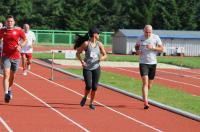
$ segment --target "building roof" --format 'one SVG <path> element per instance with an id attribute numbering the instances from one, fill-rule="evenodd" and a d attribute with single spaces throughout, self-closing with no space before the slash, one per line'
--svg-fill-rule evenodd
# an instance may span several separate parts
<path id="1" fill-rule="evenodd" d="M 153 30 L 153 33 L 158 35 L 162 38 L 180 38 L 185 39 L 183 38 L 190 39 L 200 39 L 200 31 L 188 31 L 172 30 Z M 139 36 L 143 34 L 143 29 L 119 29 L 117 33 L 116 34 L 116 35 L 118 34 L 118 36 L 124 36 L 130 38 L 134 38 Z M 119 35 L 118 33 L 119 32 Z"/>

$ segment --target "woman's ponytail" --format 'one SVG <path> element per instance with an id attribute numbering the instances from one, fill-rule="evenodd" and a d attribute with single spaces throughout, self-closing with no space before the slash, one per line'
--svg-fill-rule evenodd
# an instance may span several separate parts
<path id="1" fill-rule="evenodd" d="M 89 38 L 90 38 L 88 33 L 87 33 L 83 36 L 82 36 L 78 34 L 76 34 L 75 44 L 74 45 L 74 49 L 76 49 L 80 47 L 84 42 L 89 40 Z"/>

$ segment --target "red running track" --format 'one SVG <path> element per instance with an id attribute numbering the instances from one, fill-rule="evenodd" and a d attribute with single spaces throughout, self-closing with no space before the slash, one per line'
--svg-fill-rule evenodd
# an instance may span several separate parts
<path id="1" fill-rule="evenodd" d="M 14 98 L 9 104 L 4 103 L 2 98 L 0 102 L 0 117 L 4 120 L 0 122 L 0 131 L 5 131 L 6 127 L 3 125 L 3 121 L 11 129 L 14 131 L 26 132 L 45 131 L 61 132 L 72 131 L 119 131 L 127 132 L 125 131 L 191 131 L 196 132 L 200 130 L 200 123 L 198 122 L 184 117 L 159 108 L 151 106 L 149 110 L 144 110 L 142 102 L 133 98 L 124 95 L 107 89 L 103 87 L 98 88 L 97 96 L 95 105 L 97 106 L 95 111 L 89 109 L 87 105 L 83 108 L 78 105 L 81 99 L 84 88 L 84 82 L 80 79 L 69 76 L 59 72 L 55 72 L 57 77 L 53 82 L 49 80 L 50 76 L 50 69 L 34 64 L 33 63 L 31 71 L 27 76 L 23 76 L 21 69 L 18 72 L 16 77 L 15 86 L 13 86 Z"/>

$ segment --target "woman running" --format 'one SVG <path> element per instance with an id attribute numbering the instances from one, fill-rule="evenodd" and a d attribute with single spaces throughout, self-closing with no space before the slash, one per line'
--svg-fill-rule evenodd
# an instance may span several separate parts
<path id="1" fill-rule="evenodd" d="M 91 97 L 90 101 L 89 108 L 95 110 L 95 107 L 93 103 L 95 96 L 96 91 L 100 76 L 101 69 L 100 66 L 100 61 L 105 60 L 107 57 L 107 55 L 103 45 L 99 40 L 99 36 L 100 32 L 96 27 L 93 27 L 84 36 L 77 35 L 77 38 L 75 42 L 74 49 L 77 49 L 77 51 L 76 55 L 78 59 L 81 63 L 83 68 L 83 75 L 85 83 L 85 91 L 84 96 L 81 101 L 80 104 L 82 107 L 85 105 L 87 98 L 87 97 L 91 90 Z M 81 54 L 84 50 L 85 52 L 85 57 L 86 58 L 82 59 Z"/>

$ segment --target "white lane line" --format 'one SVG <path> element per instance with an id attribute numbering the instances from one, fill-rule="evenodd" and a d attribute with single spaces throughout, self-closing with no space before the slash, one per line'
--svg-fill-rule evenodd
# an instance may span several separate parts
<path id="1" fill-rule="evenodd" d="M 200 79 L 199 77 L 196 77 L 188 75 L 182 74 L 184 75 L 180 74 L 171 72 L 161 70 L 157 70 L 157 71 L 170 74 L 180 76 L 191 78 L 200 80 L 198 79 Z"/>
<path id="2" fill-rule="evenodd" d="M 162 130 L 160 130 L 154 127 L 143 122 L 138 120 L 135 118 L 129 116 L 123 113 L 109 107 L 99 102 L 95 101 L 97 104 L 102 106 L 114 112 L 127 118 L 138 123 L 143 125 L 154 130 L 158 132 L 162 132 Z"/>
<path id="3" fill-rule="evenodd" d="M 182 84 L 192 86 L 198 88 L 200 88 L 200 86 L 194 85 L 195 84 L 186 83 L 178 81 L 173 80 L 160 77 L 155 77 L 162 80 L 165 80 L 171 82 Z M 119 68 L 111 67 L 113 68 L 126 71 L 134 73 L 140 73 L 138 72 L 129 70 L 121 68 Z"/>
<path id="4" fill-rule="evenodd" d="M 0 121 L 8 131 L 9 132 L 13 132 L 13 131 L 3 119 L 4 118 L 0 117 Z"/>
<path id="5" fill-rule="evenodd" d="M 34 98 L 43 104 L 47 107 L 51 109 L 51 110 L 55 112 L 61 116 L 74 124 L 83 130 L 83 131 L 88 132 L 90 131 L 79 124 L 68 117 L 59 111 L 54 108 L 44 101 L 30 92 L 21 86 L 16 83 L 13 83 L 22 90 L 27 93 Z"/>
<path id="6" fill-rule="evenodd" d="M 159 132 L 162 132 L 162 130 L 160 130 L 150 125 L 148 125 L 148 124 L 138 120 L 135 118 L 129 116 L 125 114 L 111 108 L 97 101 L 95 101 L 96 103 L 114 112 L 127 118 L 140 124 L 144 126 Z M 69 88 L 55 82 L 49 80 L 45 78 L 30 71 L 28 72 L 44 80 L 46 80 L 46 81 L 56 85 L 60 87 L 76 94 L 80 96 L 84 96 L 83 95 Z"/>
<path id="7" fill-rule="evenodd" d="M 182 70 L 182 71 L 190 73 L 196 74 L 196 76 L 200 76 L 200 75 L 199 71 L 195 71 L 187 70 Z"/>

